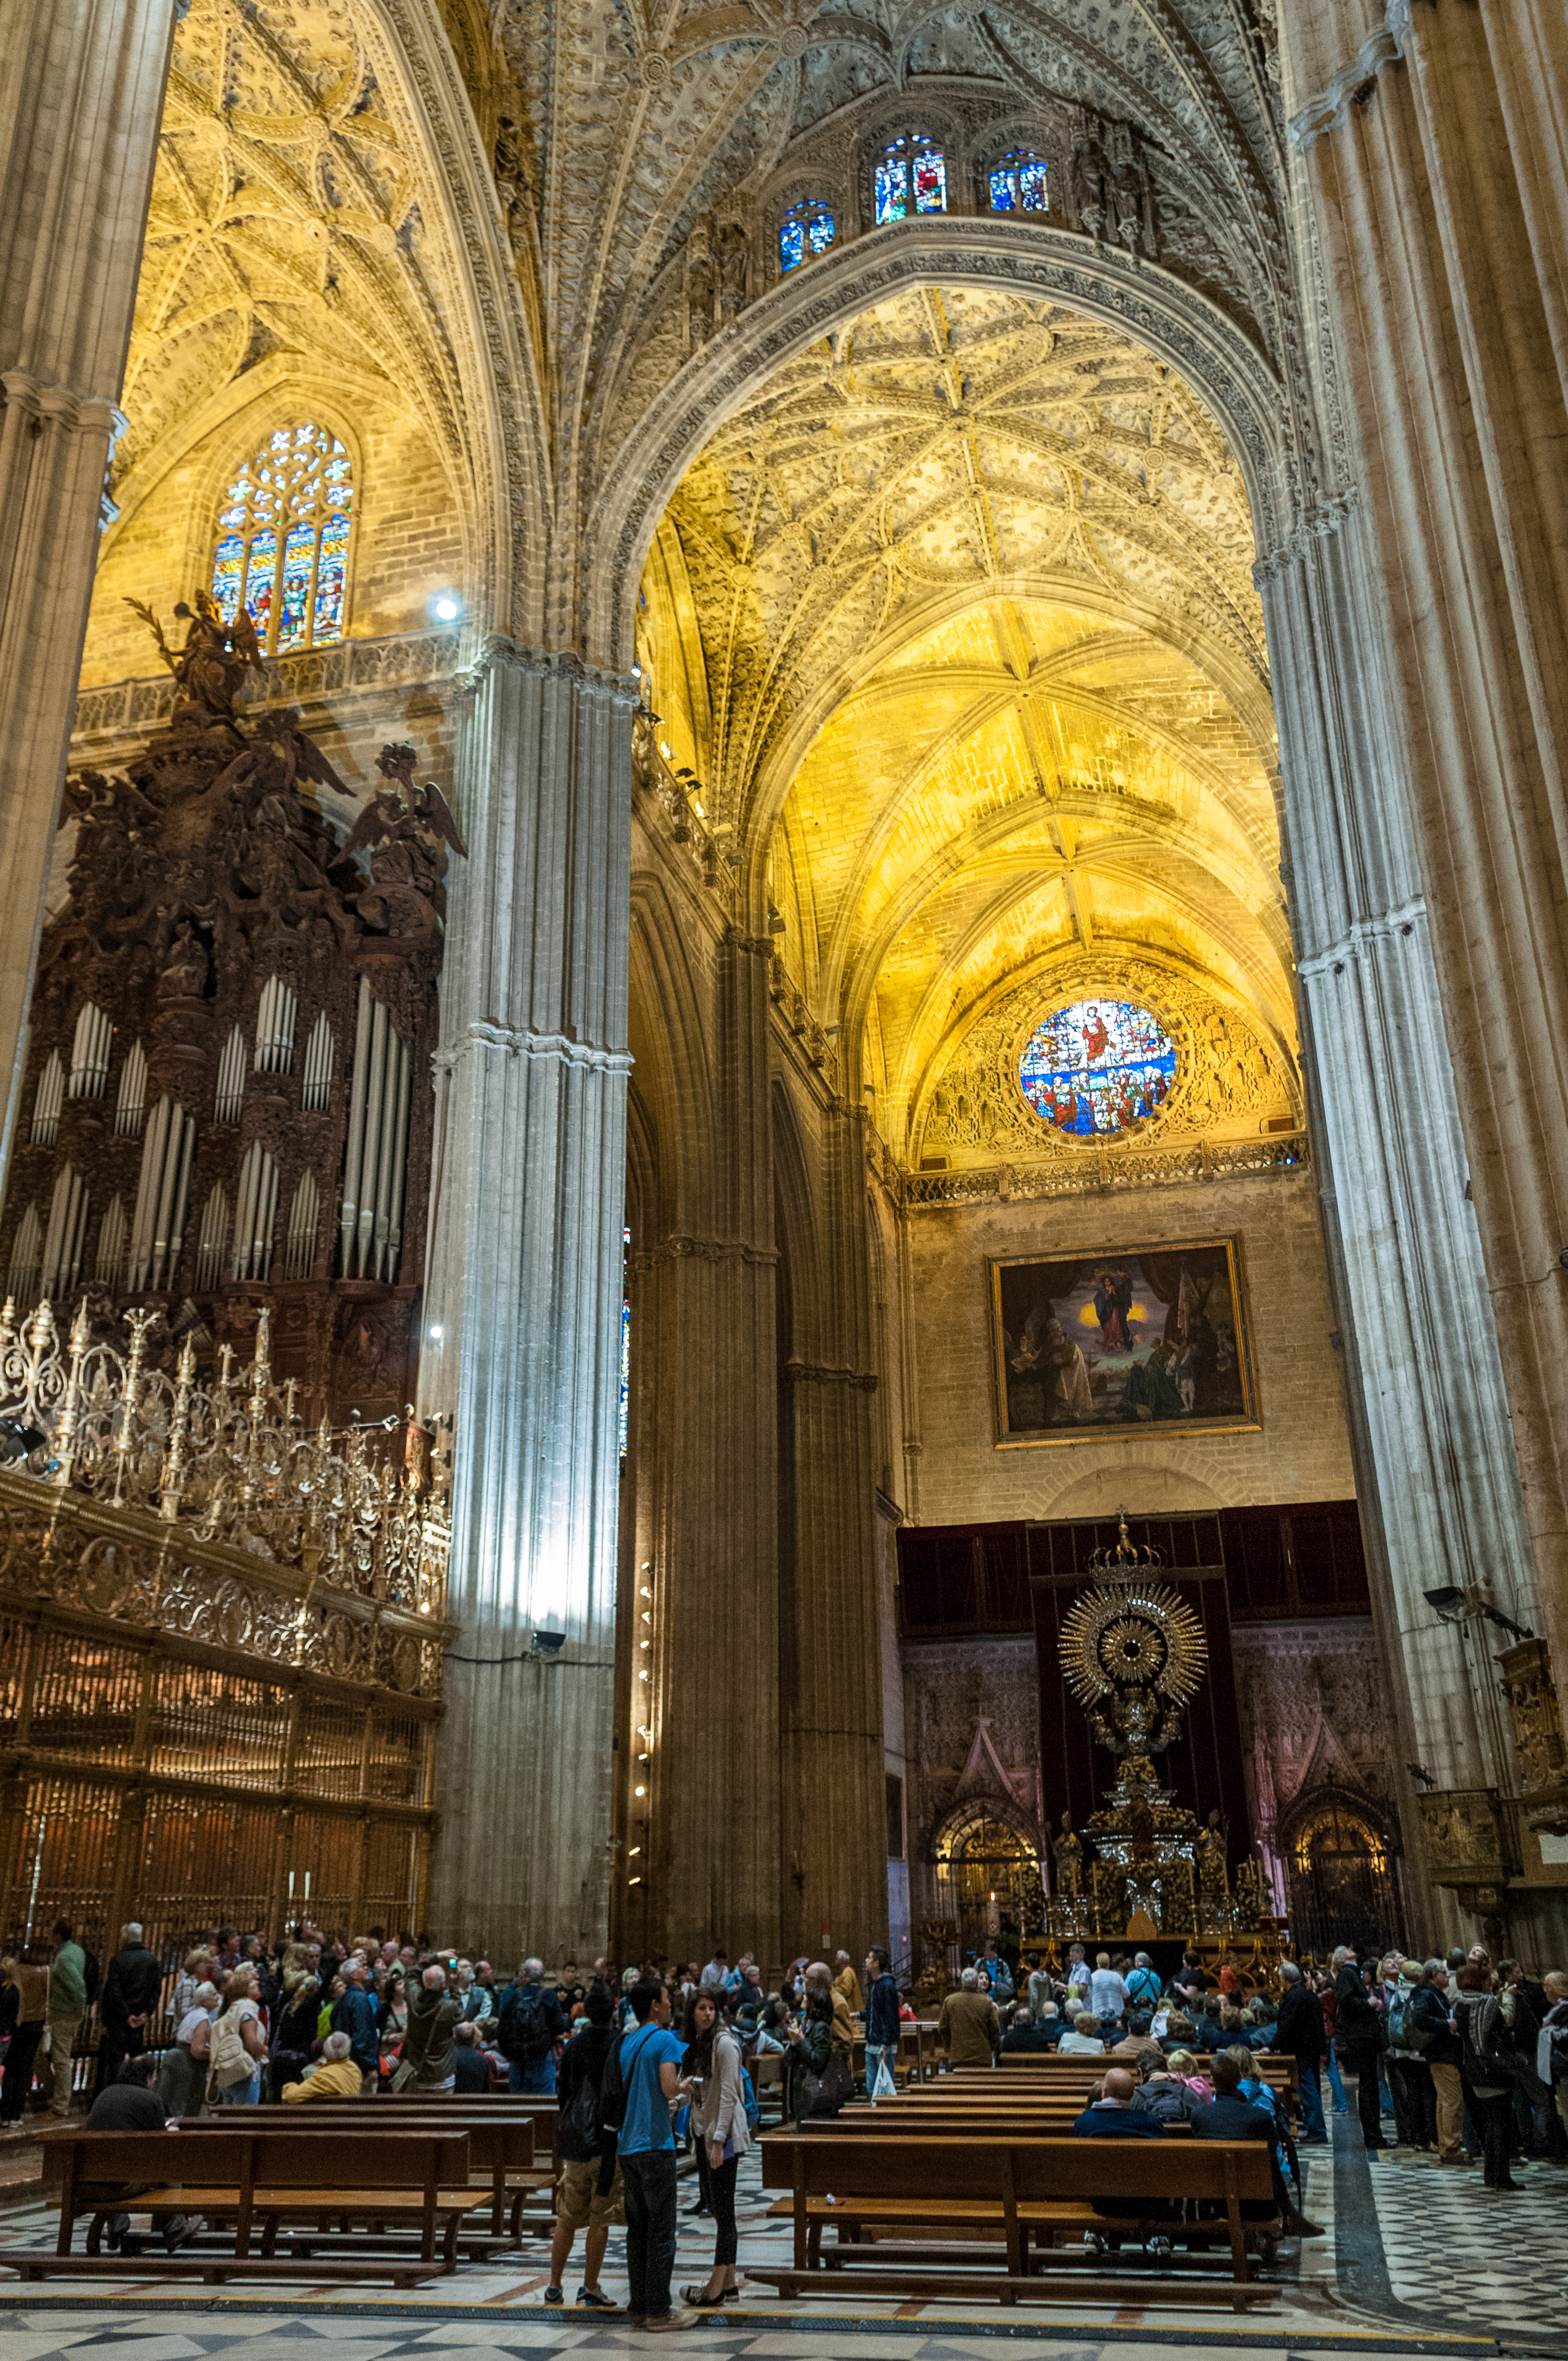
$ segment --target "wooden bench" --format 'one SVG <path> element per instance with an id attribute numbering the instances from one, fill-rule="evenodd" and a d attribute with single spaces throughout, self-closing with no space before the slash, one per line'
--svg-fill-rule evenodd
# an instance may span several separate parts
<path id="1" fill-rule="evenodd" d="M 1128 2065 L 1132 2061 L 1124 2052 L 1121 2057 L 1063 2055 L 1055 2052 L 1014 2050 L 1000 2052 L 996 2070 L 1019 2071 L 1056 2078 L 1097 2077 L 1109 2065 Z M 1253 2070 L 1272 2088 L 1294 2092 L 1299 2082 L 1299 2061 L 1289 2053 L 1258 2052 L 1253 2054 Z M 983 2067 L 950 2069 L 955 2073 L 981 2074 L 994 2070 Z M 1208 2053 L 1193 2051 L 1201 2068 Z"/>
<path id="2" fill-rule="evenodd" d="M 766 2095 L 777 2096 L 780 2121 L 784 2120 L 787 2058 L 781 2052 L 756 2053 L 745 2062 L 751 2078 L 761 2121 Z"/>
<path id="3" fill-rule="evenodd" d="M 774 2210 L 794 2217 L 794 2264 L 783 2269 L 748 2264 L 749 2276 L 777 2286 L 781 2295 L 841 2294 L 846 2275 L 861 2288 L 947 2301 L 987 2292 L 1012 2305 L 1021 2299 L 1126 2303 L 1134 2284 L 1145 2284 L 1157 2304 L 1246 2306 L 1275 2298 L 1277 2288 L 1258 2281 L 1247 2242 L 1277 2235 L 1277 2218 L 1244 2224 L 1241 2206 L 1275 2201 L 1266 2144 L 1023 2137 L 828 2136 L 815 2129 L 769 2135 L 761 2142 L 763 2186 L 790 2192 Z M 1150 2268 L 1143 2257 L 1112 2276 L 1085 2263 L 1044 2272 L 1029 2250 L 1085 2231 L 1139 2237 L 1146 2228 L 1207 2247 L 1219 2239 L 1230 2246 L 1231 2276 Z M 888 2243 L 861 2245 L 866 2230 L 925 2235 L 919 2252 L 902 2245 L 893 2268 L 883 2266 Z M 952 2244 L 953 2235 L 966 2241 L 1003 2241 L 1006 2268 L 986 2270 L 972 2249 Z M 1172 2200 L 1214 2208 L 1214 2218 L 1174 2223 L 1162 2217 Z M 1148 2213 L 1114 2217 L 1095 2213 L 1094 2199 L 1147 2203 Z M 821 2231 L 831 2223 L 839 2228 L 839 2243 L 824 2257 Z"/>
<path id="4" fill-rule="evenodd" d="M 466 2097 L 438 2094 L 428 2106 L 401 2107 L 390 2124 L 376 2115 L 373 2130 L 447 2132 L 467 2136 L 472 2186 L 486 2185 L 491 2195 L 490 2226 L 488 2234 L 460 2233 L 466 2253 L 519 2242 L 531 2199 L 542 2207 L 541 2224 L 550 2217 L 555 2175 L 548 2161 L 542 2169 L 535 2163 L 538 2124 L 535 2114 L 497 2109 L 482 2099 L 473 2106 Z M 181 2129 L 237 2133 L 288 2126 L 316 2134 L 330 2132 L 363 2136 L 372 2133 L 371 2111 L 379 2111 L 383 2102 L 350 2099 L 270 2104 L 182 2120 Z M 554 2133 L 554 2113 L 545 2127 L 546 2142 Z"/>
<path id="5" fill-rule="evenodd" d="M 164 2274 L 219 2280 L 227 2277 L 423 2279 L 455 2269 L 457 2233 L 468 2216 L 487 2204 L 487 2192 L 469 2187 L 469 2147 L 465 2134 L 442 2131 L 303 2131 L 292 2123 L 287 2127 L 215 2129 L 205 2123 L 176 2133 L 50 2131 L 40 2136 L 45 2182 L 60 2186 L 60 2224 L 54 2254 L 0 2248 L 0 2261 L 30 2280 L 45 2274 L 80 2275 L 83 2259 L 93 2267 L 87 2275 Z M 165 2220 L 181 2214 L 234 2221 L 233 2248 L 132 2257 L 101 2255 L 104 2224 L 122 2211 Z M 324 2237 L 333 2223 L 356 2217 L 397 2224 L 419 2235 L 419 2255 L 334 2255 L 330 2267 L 275 2254 L 278 2230 L 285 2223 L 318 2224 Z M 75 2222 L 89 2218 L 86 2258 L 71 2254 Z M 132 2193 L 105 2197 L 104 2190 L 115 2187 Z"/>

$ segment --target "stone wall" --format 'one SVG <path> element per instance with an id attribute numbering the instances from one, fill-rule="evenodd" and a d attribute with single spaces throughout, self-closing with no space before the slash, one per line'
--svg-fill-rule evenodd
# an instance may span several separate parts
<path id="1" fill-rule="evenodd" d="M 914 1349 L 906 1445 L 914 1444 L 918 1521 L 938 1523 L 1102 1515 L 1121 1503 L 1142 1514 L 1251 1503 L 1350 1498 L 1355 1490 L 1312 1175 L 1310 1169 L 1138 1192 L 1092 1192 L 1062 1200 L 919 1208 L 907 1219 Z M 1165 1437 L 1147 1431 L 1059 1444 L 996 1448 L 987 1263 L 992 1257 L 1088 1251 L 1232 1234 L 1240 1235 L 1262 1426 L 1258 1432 Z"/>

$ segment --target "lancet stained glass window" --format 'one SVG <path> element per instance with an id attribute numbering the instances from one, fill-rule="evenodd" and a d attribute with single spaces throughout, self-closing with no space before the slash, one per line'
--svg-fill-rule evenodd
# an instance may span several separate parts
<path id="1" fill-rule="evenodd" d="M 874 209 L 877 225 L 918 214 L 944 212 L 947 208 L 946 166 L 943 152 L 923 133 L 912 132 L 888 145 L 877 161 L 874 173 Z"/>
<path id="2" fill-rule="evenodd" d="M 820 255 L 835 241 L 836 225 L 832 212 L 821 200 L 806 199 L 789 207 L 780 224 L 779 239 L 781 272 L 787 274 L 806 260 Z"/>
<path id="3" fill-rule="evenodd" d="M 214 561 L 213 595 L 226 620 L 233 620 L 242 605 L 248 610 L 263 650 L 269 654 L 336 642 L 344 633 L 346 566 L 354 491 L 350 460 L 343 443 L 320 425 L 304 423 L 275 430 L 232 483 L 219 516 L 222 533 Z"/>
<path id="4" fill-rule="evenodd" d="M 1047 212 L 1048 208 L 1047 159 L 1031 150 L 1014 150 L 1003 157 L 989 173 L 990 204 L 994 211 Z"/>
<path id="5" fill-rule="evenodd" d="M 1076 1001 L 1049 1015 L 1028 1041 L 1020 1061 L 1018 1082 L 1035 1114 L 1059 1131 L 1075 1137 L 1110 1137 L 1160 1112 L 1175 1074 L 1175 1047 L 1161 1023 L 1149 1010 L 1124 1001 L 1095 998 Z"/>

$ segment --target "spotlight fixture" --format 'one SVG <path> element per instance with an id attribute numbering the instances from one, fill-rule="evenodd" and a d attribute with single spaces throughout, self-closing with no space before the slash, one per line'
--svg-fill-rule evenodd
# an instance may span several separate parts
<path id="1" fill-rule="evenodd" d="M 1433 1776 L 1420 1764 L 1413 1762 L 1407 1763 L 1406 1767 L 1410 1775 L 1421 1782 L 1428 1790 L 1436 1788 L 1437 1783 Z"/>
<path id="2" fill-rule="evenodd" d="M 1423 1596 L 1442 1620 L 1456 1624 L 1470 1620 L 1484 1620 L 1507 1631 L 1518 1642 L 1535 1637 L 1531 1629 L 1520 1625 L 1495 1606 L 1481 1585 L 1463 1588 L 1450 1586 L 1425 1590 Z"/>
<path id="3" fill-rule="evenodd" d="M 549 1661 L 558 1657 L 564 1646 L 565 1635 L 564 1631 L 536 1630 L 532 1634 L 531 1653 L 535 1657 Z"/>
<path id="4" fill-rule="evenodd" d="M 25 1458 L 44 1445 L 49 1440 L 44 1431 L 19 1419 L 0 1419 L 0 1461 L 11 1461 Z"/>
<path id="5" fill-rule="evenodd" d="M 1457 1622 L 1464 1620 L 1469 1610 L 1465 1591 L 1456 1587 L 1450 1586 L 1425 1590 L 1424 1595 L 1428 1604 L 1446 1621 Z"/>
<path id="6" fill-rule="evenodd" d="M 450 593 L 443 593 L 433 601 L 433 611 L 438 620 L 448 622 L 457 620 L 461 610 L 459 600 Z"/>

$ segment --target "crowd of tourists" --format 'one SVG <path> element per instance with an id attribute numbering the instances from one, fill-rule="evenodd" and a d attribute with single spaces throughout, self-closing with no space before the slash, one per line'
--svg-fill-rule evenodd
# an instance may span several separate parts
<path id="1" fill-rule="evenodd" d="M 651 2329 L 683 2325 L 732 2299 L 737 2287 L 736 2173 L 758 2124 L 759 2060 L 773 2058 L 785 2120 L 833 2116 L 856 2094 L 858 2054 L 869 2098 L 891 2095 L 905 2028 L 916 2013 L 884 1949 L 794 1963 L 771 1991 L 751 1955 L 673 1964 L 524 1960 L 505 1979 L 488 1962 L 400 1939 L 343 1941 L 303 1923 L 279 1947 L 227 1927 L 192 1947 L 171 1974 L 131 1923 L 104 1973 L 61 1920 L 49 1967 L 0 1961 L 0 2035 L 7 2037 L 0 2119 L 19 2132 L 29 2099 L 62 2116 L 71 2108 L 71 2059 L 89 2004 L 99 2015 L 91 2126 L 159 2128 L 214 2107 L 366 2096 L 407 2089 L 554 2096 L 559 2177 L 547 2302 L 561 2301 L 573 2244 L 584 2233 L 582 2306 L 620 2311 L 598 2283 L 610 2226 L 625 2224 L 630 2313 Z M 1334 2113 L 1345 2114 L 1350 2079 L 1365 2147 L 1427 2149 L 1446 2168 L 1482 2161 L 1487 2189 L 1515 2190 L 1518 2159 L 1568 2158 L 1568 1974 L 1541 1977 L 1477 1948 L 1420 1961 L 1338 1950 L 1323 1970 L 1285 1961 L 1268 1988 L 1255 1987 L 1229 1955 L 1211 1969 L 1193 1949 L 1163 1976 L 1150 1956 L 1070 1946 L 1060 1969 L 1015 1970 L 993 1941 L 962 1970 L 929 2031 L 949 2067 L 984 2066 L 1021 2049 L 1105 2059 L 1075 2129 L 1080 2136 L 1157 2137 L 1177 2120 L 1200 2137 L 1266 2139 L 1286 2235 L 1321 2235 L 1302 2211 L 1299 2149 L 1327 2142 L 1323 2077 Z M 688 2143 L 696 2180 L 690 2212 L 713 2220 L 712 2270 L 672 2304 L 678 2157 Z M 1288 2053 L 1299 2068 L 1293 2104 L 1257 2070 L 1260 2051 Z"/>

